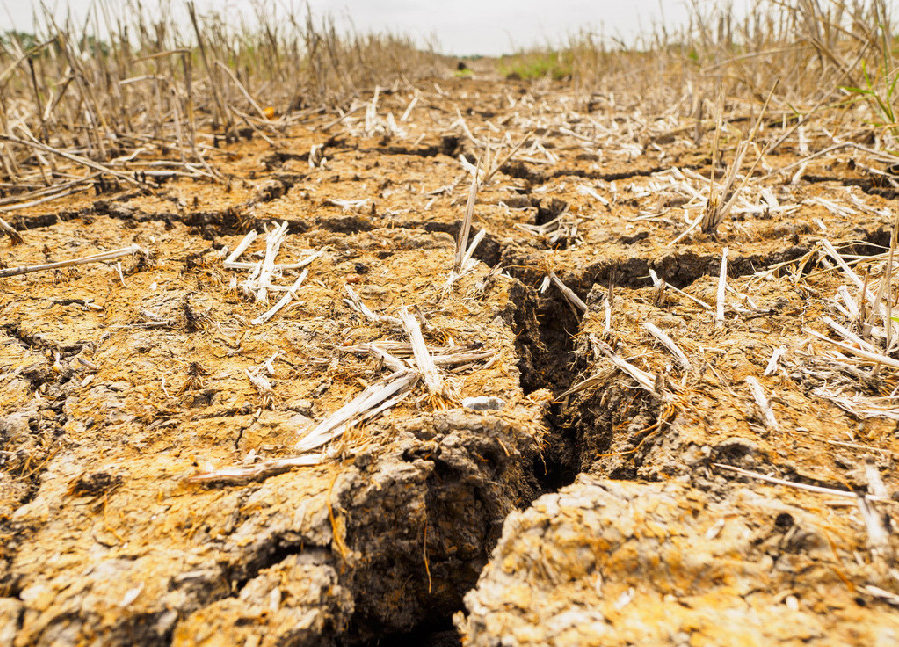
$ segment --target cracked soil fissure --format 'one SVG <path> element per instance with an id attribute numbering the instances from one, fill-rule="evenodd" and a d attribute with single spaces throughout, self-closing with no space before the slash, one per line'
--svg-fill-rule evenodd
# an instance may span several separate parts
<path id="1" fill-rule="evenodd" d="M 804 258 L 826 233 L 845 255 L 872 256 L 890 241 L 888 218 L 874 215 L 888 196 L 865 193 L 871 209 L 850 222 L 813 203 L 816 196 L 834 200 L 860 179 L 812 175 L 779 197 L 802 205 L 799 217 L 773 212 L 735 217 L 716 238 L 701 234 L 669 248 L 680 229 L 659 178 L 672 163 L 707 174 L 708 154 L 674 140 L 635 160 L 611 150 L 600 162 L 587 160 L 572 140 L 551 127 L 540 138 L 559 158 L 554 164 L 511 162 L 479 191 L 472 236 L 484 229 L 475 269 L 445 292 L 470 177 L 457 160 L 478 154 L 462 136 L 445 135 L 442 111 L 419 107 L 435 123 L 411 124 L 405 140 L 375 137 L 341 124 L 324 133 L 303 125 L 274 151 L 259 141 L 225 143 L 227 187 L 172 177 L 159 187 L 160 197 L 120 193 L 110 185 L 70 197 L 52 214 L 45 205 L 9 215 L 26 243 L 0 249 L 4 265 L 45 263 L 136 243 L 150 255 L 101 265 L 14 277 L 0 282 L 0 458 L 0 637 L 11 627 L 12 645 L 350 645 L 465 644 L 596 644 L 654 644 L 675 644 L 688 627 L 715 642 L 716 615 L 739 612 L 764 636 L 769 606 L 774 628 L 798 622 L 800 639 L 871 625 L 888 637 L 896 619 L 863 593 L 865 584 L 885 585 L 875 563 L 844 565 L 865 539 L 855 525 L 822 528 L 800 494 L 779 495 L 714 466 L 721 463 L 794 481 L 863 489 L 853 448 L 833 449 L 820 412 L 824 406 L 833 426 L 878 449 L 879 468 L 892 489 L 893 431 L 883 420 L 860 419 L 813 394 L 826 380 L 790 354 L 774 378 L 761 374 L 774 347 L 785 344 L 798 354 L 806 326 L 816 329 L 840 278 L 816 256 L 803 265 L 801 286 L 784 270 L 759 281 L 756 272 Z M 436 406 L 419 385 L 406 399 L 331 443 L 324 463 L 235 484 L 196 485 L 188 477 L 215 469 L 286 457 L 303 434 L 385 374 L 380 361 L 346 349 L 378 341 L 406 342 L 401 330 L 365 318 L 343 301 L 349 284 L 376 314 L 392 316 L 401 305 L 415 310 L 430 348 L 487 350 L 493 356 L 443 371 L 459 397 Z M 222 247 L 232 250 L 252 227 L 262 235 L 240 260 L 261 261 L 264 230 L 284 220 L 288 233 L 277 262 L 290 263 L 312 250 L 323 250 L 293 302 L 263 325 L 248 323 L 272 304 L 257 304 L 230 285 L 248 273 L 224 269 Z M 709 313 L 677 293 L 655 289 L 649 272 L 698 300 L 713 304 L 722 245 L 730 235 L 728 325 L 716 330 Z M 456 103 L 503 106 L 512 82 L 456 79 L 448 85 Z M 743 383 L 746 375 L 766 381 L 783 428 L 805 430 L 801 439 L 765 428 Z M 696 366 L 686 374 L 640 325 L 648 320 L 669 331 Z M 652 396 L 607 361 L 606 346 L 655 377 L 663 398 Z M 678 611 L 672 635 L 650 632 L 678 601 L 709 616 Z M 471 412 L 458 404 L 470 396 L 494 396 L 504 402 L 500 410 Z M 540 286 L 551 270 L 589 307 L 582 313 L 553 285 Z M 694 544 L 712 566 L 709 579 L 675 546 Z M 571 217 L 578 227 L 559 238 L 531 232 Z M 827 623 L 815 582 L 835 600 L 837 629 Z M 710 514 L 740 520 L 751 513 L 744 535 L 716 525 Z M 521 91 L 569 101 L 562 85 Z M 272 394 L 262 394 L 246 375 L 263 370 Z M 829 541 L 842 567 L 838 578 L 822 547 Z M 406 97 L 384 96 L 381 109 L 399 111 Z M 486 117 L 467 112 L 470 127 L 487 134 Z M 325 164 L 309 163 L 309 150 L 324 143 Z M 531 130 L 510 117 L 513 142 Z M 760 594 L 765 577 L 784 585 Z M 535 116 L 554 120 L 555 114 L 534 106 Z M 738 562 L 736 581 L 721 564 Z"/>

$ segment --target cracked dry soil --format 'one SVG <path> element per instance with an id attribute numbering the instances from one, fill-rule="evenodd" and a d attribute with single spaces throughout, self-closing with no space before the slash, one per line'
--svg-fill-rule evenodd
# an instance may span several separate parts
<path id="1" fill-rule="evenodd" d="M 813 253 L 824 236 L 844 253 L 870 257 L 888 243 L 891 199 L 841 160 L 818 159 L 795 184 L 767 180 L 780 201 L 800 207 L 736 215 L 715 238 L 701 234 L 669 246 L 684 227 L 682 205 L 668 180 L 673 167 L 709 176 L 706 144 L 659 135 L 666 124 L 630 128 L 632 106 L 581 98 L 563 85 L 533 86 L 507 81 L 455 79 L 434 90 L 422 88 L 404 136 L 365 132 L 322 114 L 294 128 L 275 149 L 257 140 L 223 145 L 228 187 L 175 178 L 150 197 L 109 187 L 13 214 L 26 243 L 0 247 L 5 267 L 58 260 L 138 243 L 150 255 L 101 264 L 0 280 L 0 645 L 340 645 L 435 644 L 502 645 L 897 644 L 895 534 L 874 547 L 854 501 L 747 479 L 729 467 L 848 492 L 864 492 L 875 469 L 889 494 L 895 491 L 896 422 L 847 410 L 819 392 L 831 380 L 809 345 L 808 329 L 825 335 L 829 300 L 844 280 Z M 498 396 L 504 408 L 486 412 L 434 405 L 420 386 L 407 399 L 335 440 L 324 463 L 258 478 L 202 485 L 188 479 L 203 471 L 289 455 L 301 435 L 384 374 L 378 361 L 343 348 L 378 340 L 404 340 L 402 331 L 366 320 L 344 301 L 346 283 L 379 315 L 407 305 L 420 314 L 429 346 L 488 350 L 492 357 L 446 371 L 459 396 Z M 291 304 L 262 325 L 250 321 L 267 309 L 234 290 L 221 250 L 282 220 L 289 228 L 277 262 L 289 263 L 308 250 L 324 250 Z M 475 136 L 488 138 L 495 129 L 542 143 L 502 168 L 478 193 L 474 229 L 485 231 L 476 270 L 444 293 L 470 180 L 457 159 L 479 151 L 453 124 L 457 107 Z M 730 245 L 730 299 L 724 327 L 713 322 L 717 280 L 723 244 Z M 654 394 L 612 366 L 602 349 L 608 346 L 656 379 Z M 766 428 L 745 384 L 752 375 L 769 391 L 778 428 Z M 688 371 L 641 326 L 647 321 L 667 330 L 691 361 Z M 549 269 L 587 303 L 586 313 L 570 305 L 555 287 L 539 290 Z M 561 130 L 604 124 L 613 135 L 599 148 Z M 382 92 L 379 110 L 401 114 L 413 91 Z M 851 219 L 836 215 L 817 199 L 846 204 L 850 195 L 867 205 Z M 261 394 L 246 375 L 274 356 L 268 375 L 273 393 Z M 799 153 L 785 146 L 767 160 L 775 169 L 795 163 Z M 890 375 L 861 384 L 867 394 L 890 392 Z M 774 373 L 764 371 L 774 348 L 788 349 Z M 890 498 L 878 504 L 887 530 L 896 511 Z M 651 272 L 681 292 L 654 288 Z M 577 230 L 553 237 L 569 221 Z"/>

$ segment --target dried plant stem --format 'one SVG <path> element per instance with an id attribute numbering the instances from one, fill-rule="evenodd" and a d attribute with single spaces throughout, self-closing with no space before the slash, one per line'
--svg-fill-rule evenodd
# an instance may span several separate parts
<path id="1" fill-rule="evenodd" d="M 386 351 L 371 343 L 367 351 L 376 357 L 386 366 L 395 372 L 405 370 L 409 368 L 403 361 L 398 359 Z"/>
<path id="2" fill-rule="evenodd" d="M 534 131 L 533 129 L 524 135 L 524 136 L 510 151 L 502 160 L 493 164 L 490 170 L 484 178 L 482 184 L 487 185 L 495 173 L 508 163 L 514 156 L 525 142 L 533 135 Z"/>
<path id="3" fill-rule="evenodd" d="M 715 315 L 716 326 L 721 326 L 724 322 L 725 299 L 727 284 L 727 272 L 728 248 L 724 247 L 722 251 L 721 265 L 717 292 L 716 305 L 716 317 Z"/>
<path id="4" fill-rule="evenodd" d="M 658 398 L 662 396 L 656 389 L 656 381 L 655 376 L 631 364 L 615 353 L 609 345 L 599 339 L 591 338 L 591 340 L 607 357 L 613 365 L 636 380 L 642 388 Z"/>
<path id="5" fill-rule="evenodd" d="M 415 361 L 419 371 L 428 389 L 432 396 L 445 396 L 445 390 L 443 380 L 425 343 L 418 320 L 409 313 L 408 309 L 404 307 L 400 311 L 400 319 L 412 346 Z"/>
<path id="6" fill-rule="evenodd" d="M 267 118 L 264 111 L 258 103 L 252 97 L 243 85 L 228 67 L 224 65 L 219 61 L 215 61 L 216 66 L 223 70 L 235 84 L 238 89 L 248 102 L 256 111 L 262 120 L 267 121 Z"/>
<path id="7" fill-rule="evenodd" d="M 88 185 L 80 187 L 76 187 L 61 191 L 41 198 L 35 199 L 30 201 L 9 206 L 0 207 L 0 213 L 5 213 L 33 207 L 42 204 L 60 199 L 79 192 L 87 190 L 91 187 Z"/>
<path id="8" fill-rule="evenodd" d="M 772 431 L 779 431 L 779 426 L 770 404 L 760 383 L 754 376 L 747 376 L 745 380 L 761 413 L 766 427 Z"/>
<path id="9" fill-rule="evenodd" d="M 287 223 L 285 220 L 281 225 L 277 225 L 266 235 L 266 252 L 257 281 L 258 288 L 256 292 L 256 297 L 257 301 L 263 302 L 267 300 L 267 290 L 270 286 L 272 276 L 275 264 L 274 262 L 282 243 L 286 237 Z"/>
<path id="10" fill-rule="evenodd" d="M 103 262 L 123 257 L 132 254 L 138 253 L 143 251 L 141 247 L 135 244 L 125 248 L 101 253 L 86 257 L 62 261 L 46 264 L 26 266 L 21 266 L 13 268 L 0 269 L 0 278 L 4 278 L 33 272 L 58 269 L 92 263 Z"/>
<path id="11" fill-rule="evenodd" d="M 884 326 L 886 330 L 886 336 L 885 347 L 887 352 L 890 352 L 892 345 L 894 322 L 892 318 L 892 307 L 893 303 L 892 292 L 892 283 L 893 263 L 894 255 L 899 237 L 899 210 L 895 216 L 891 233 L 891 239 L 886 268 L 885 276 L 881 281 L 881 297 L 883 293 L 884 280 L 886 284 L 886 315 L 884 321 Z"/>
<path id="12" fill-rule="evenodd" d="M 237 260 L 246 250 L 258 236 L 257 231 L 254 229 L 247 233 L 234 250 L 227 258 L 224 263 L 225 267 L 235 269 L 239 269 L 233 266 Z"/>
<path id="13" fill-rule="evenodd" d="M 0 229 L 4 232 L 9 236 L 11 240 L 13 245 L 22 244 L 24 240 L 19 232 L 5 221 L 3 218 L 0 218 Z"/>
<path id="14" fill-rule="evenodd" d="M 559 289 L 568 302 L 583 312 L 588 311 L 588 306 L 568 287 L 561 281 L 553 271 L 550 271 L 548 275 L 550 279 Z"/>
<path id="15" fill-rule="evenodd" d="M 213 69 L 209 62 L 205 42 L 199 24 L 194 4 L 192 1 L 187 3 L 187 7 L 191 21 L 196 37 L 204 67 L 207 73 L 215 107 L 218 109 L 218 113 L 225 122 L 226 128 L 230 125 L 230 120 L 228 116 L 228 111 L 225 109 L 215 77 Z M 215 113 L 213 115 L 213 129 L 217 130 L 219 126 L 218 120 Z"/>
<path id="16" fill-rule="evenodd" d="M 832 339 L 811 330 L 806 330 L 807 333 L 821 340 L 839 347 L 861 358 L 871 362 L 882 364 L 891 368 L 899 369 L 899 361 L 885 355 L 871 352 L 857 348 L 847 343 Z"/>
<path id="17" fill-rule="evenodd" d="M 671 337 L 651 322 L 643 322 L 642 327 L 650 333 L 654 337 L 660 341 L 679 361 L 683 369 L 688 372 L 692 370 L 692 366 L 685 354 L 677 345 Z"/>
<path id="18" fill-rule="evenodd" d="M 778 346 L 772 353 L 764 372 L 766 376 L 774 374 L 777 370 L 780 359 L 786 354 L 787 350 L 786 346 Z"/>
<path id="19" fill-rule="evenodd" d="M 463 259 L 468 246 L 468 239 L 472 221 L 474 208 L 478 186 L 478 178 L 481 165 L 480 157 L 475 171 L 473 174 L 472 183 L 467 202 L 465 216 L 461 226 L 457 242 L 453 270 L 455 273 L 459 273 L 462 267 Z"/>
<path id="20" fill-rule="evenodd" d="M 776 485 L 782 485 L 805 491 L 850 499 L 857 499 L 858 495 L 854 492 L 846 490 L 841 490 L 790 481 L 747 470 L 729 465 L 720 463 L 711 463 L 717 468 L 729 471 L 748 477 Z M 878 497 L 869 495 L 867 498 L 872 501 L 895 504 L 897 503 L 888 498 Z"/>
<path id="21" fill-rule="evenodd" d="M 266 322 L 293 299 L 295 298 L 296 292 L 301 286 L 307 276 L 308 270 L 304 269 L 300 276 L 296 280 L 293 284 L 273 307 L 263 314 L 252 320 L 251 324 L 258 325 Z"/>
<path id="22" fill-rule="evenodd" d="M 323 456 L 316 454 L 308 454 L 296 457 L 266 461 L 247 467 L 230 467 L 185 477 L 184 481 L 189 483 L 210 484 L 220 484 L 237 485 L 260 480 L 286 472 L 297 467 L 305 467 L 318 465 L 323 462 Z"/>
<path id="23" fill-rule="evenodd" d="M 37 150 L 55 155 L 100 172 L 110 175 L 130 184 L 145 190 L 155 193 L 150 187 L 129 175 L 117 172 L 103 165 L 86 158 L 53 148 L 34 140 L 27 140 L 7 134 L 0 134 L 0 140 L 31 147 Z"/>
<path id="24" fill-rule="evenodd" d="M 396 395 L 412 387 L 419 377 L 419 373 L 408 368 L 394 373 L 375 384 L 368 387 L 351 401 L 329 416 L 297 443 L 296 449 L 301 452 L 306 452 L 319 447 L 342 434 L 346 424 L 355 418 L 366 413 Z"/>
<path id="25" fill-rule="evenodd" d="M 345 289 L 350 298 L 348 304 L 367 319 L 372 322 L 379 323 L 386 323 L 393 326 L 402 326 L 401 320 L 395 317 L 384 315 L 378 315 L 371 311 L 349 284 L 345 284 Z"/>
<path id="26" fill-rule="evenodd" d="M 859 290 L 865 290 L 865 284 L 862 280 L 846 262 L 833 246 L 828 239 L 821 239 L 821 245 L 825 252 L 833 258 L 843 271 L 852 281 Z"/>
<path id="27" fill-rule="evenodd" d="M 712 306 L 705 302 L 673 286 L 669 283 L 664 284 L 665 289 L 671 291 L 692 301 L 706 310 L 711 310 Z M 658 278 L 654 270 L 650 270 L 650 277 L 656 287 L 657 287 L 664 281 Z"/>
<path id="28" fill-rule="evenodd" d="M 879 353 L 878 349 L 861 338 L 857 335 L 840 324 L 836 322 L 827 316 L 823 316 L 822 321 L 838 334 L 840 335 L 850 342 L 856 344 L 862 349 L 871 353 Z"/>

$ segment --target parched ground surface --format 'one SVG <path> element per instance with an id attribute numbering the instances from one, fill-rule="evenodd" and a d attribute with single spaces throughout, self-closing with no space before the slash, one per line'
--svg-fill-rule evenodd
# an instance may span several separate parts
<path id="1" fill-rule="evenodd" d="M 7 267 L 69 259 L 136 244 L 146 251 L 120 260 L 0 279 L 0 645 L 265 645 L 454 644 L 486 645 L 895 644 L 899 638 L 899 573 L 895 565 L 897 368 L 852 351 L 881 352 L 895 335 L 856 311 L 862 284 L 875 296 L 882 283 L 896 197 L 864 143 L 802 161 L 833 144 L 814 122 L 766 156 L 717 233 L 678 237 L 703 210 L 711 167 L 712 123 L 648 117 L 636 99 L 478 77 L 447 79 L 367 95 L 347 116 L 311 115 L 269 144 L 258 137 L 222 144 L 210 161 L 229 178 L 224 185 L 173 177 L 150 194 L 110 186 L 4 215 L 23 234 L 23 245 L 0 241 L 0 262 Z M 448 390 L 436 398 L 422 379 L 392 407 L 352 424 L 300 467 L 277 466 L 315 426 L 396 369 L 363 345 L 376 342 L 413 368 L 407 333 L 392 320 L 404 306 L 417 320 Z M 267 235 L 282 221 L 288 228 L 276 262 L 290 265 L 320 251 L 291 301 L 265 322 L 254 322 L 285 293 L 273 292 L 263 304 L 239 289 L 251 270 L 226 268 L 225 259 L 251 229 L 260 234 L 238 260 L 261 261 Z M 477 192 L 472 235 L 481 234 L 472 271 L 446 289 L 471 182 L 470 168 L 486 142 L 500 149 L 482 162 L 489 176 Z M 776 141 L 793 125 L 774 119 L 759 135 Z M 462 406 L 467 397 L 496 397 L 487 411 Z M 348 285 L 374 314 L 376 322 L 349 304 Z M 277 286 L 293 285 L 301 269 L 275 276 Z M 728 248 L 725 291 L 719 278 L 724 246 Z M 645 325 L 653 324 L 672 340 L 667 347 Z M 731 132 L 724 145 L 726 165 L 736 140 Z M 553 276 L 583 303 L 567 299 Z"/>

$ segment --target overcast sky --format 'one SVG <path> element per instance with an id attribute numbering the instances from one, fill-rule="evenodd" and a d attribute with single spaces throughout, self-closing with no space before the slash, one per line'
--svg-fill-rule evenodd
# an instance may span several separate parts
<path id="1" fill-rule="evenodd" d="M 583 30 L 623 37 L 628 43 L 639 32 L 644 32 L 661 22 L 663 16 L 667 24 L 684 24 L 687 14 L 685 0 L 308 0 L 314 15 L 332 14 L 341 25 L 347 25 L 349 17 L 358 31 L 387 31 L 411 34 L 423 43 L 436 38 L 441 50 L 450 54 L 498 54 L 535 44 L 559 44 L 568 35 Z M 39 0 L 0 0 L 0 32 L 12 28 L 27 30 L 31 29 L 33 11 L 41 6 Z M 243 12 L 250 16 L 254 0 L 196 0 L 199 9 L 215 8 L 233 15 Z M 44 0 L 60 18 L 69 10 L 76 16 L 83 16 L 92 0 Z M 124 7 L 124 0 L 106 0 L 111 7 Z M 290 6 L 291 0 L 276 0 L 280 6 Z M 292 0 L 298 10 L 304 7 L 302 0 Z M 172 0 L 172 7 L 182 5 L 181 0 Z M 145 7 L 155 0 L 144 0 Z"/>

